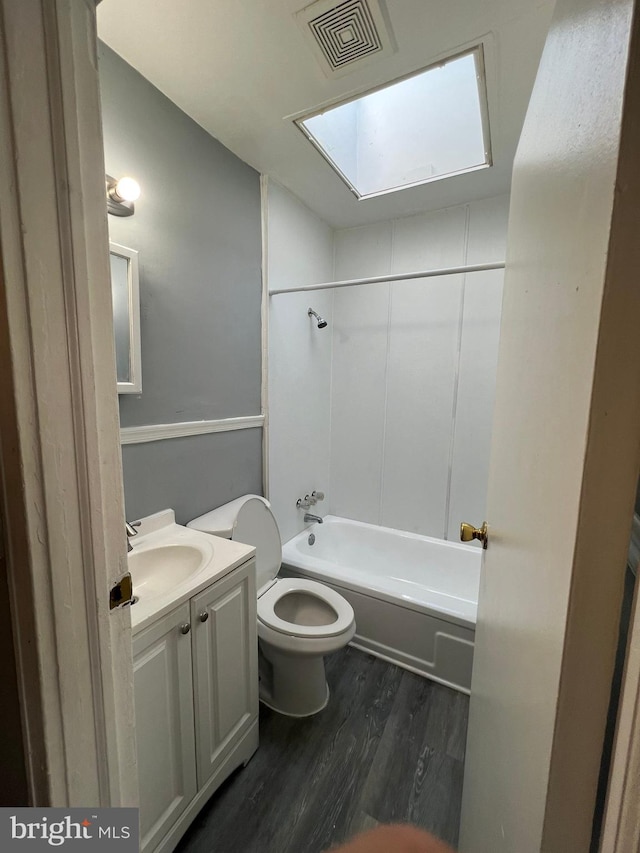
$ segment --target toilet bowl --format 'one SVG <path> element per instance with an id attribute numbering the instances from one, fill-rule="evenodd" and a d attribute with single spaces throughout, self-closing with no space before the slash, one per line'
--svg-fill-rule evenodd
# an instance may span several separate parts
<path id="1" fill-rule="evenodd" d="M 288 716 L 303 717 L 317 713 L 327 705 L 329 692 L 325 674 L 324 655 L 344 647 L 355 634 L 355 618 L 351 605 L 335 591 L 318 582 L 304 579 L 278 577 L 282 556 L 281 540 L 277 524 L 267 501 L 260 496 L 246 495 L 189 522 L 188 527 L 248 544 L 256 548 L 257 607 L 259 650 L 260 699 L 267 706 Z"/>

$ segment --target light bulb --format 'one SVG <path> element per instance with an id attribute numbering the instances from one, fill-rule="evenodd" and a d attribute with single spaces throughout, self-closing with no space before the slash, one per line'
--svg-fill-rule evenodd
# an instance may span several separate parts
<path id="1" fill-rule="evenodd" d="M 134 202 L 140 197 L 141 191 L 140 187 L 137 181 L 130 177 L 123 177 L 117 181 L 115 188 L 115 193 L 119 199 L 130 202 Z"/>

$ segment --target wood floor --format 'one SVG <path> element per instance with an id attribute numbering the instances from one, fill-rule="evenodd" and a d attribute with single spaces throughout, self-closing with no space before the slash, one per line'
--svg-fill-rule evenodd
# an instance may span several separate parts
<path id="1" fill-rule="evenodd" d="M 279 715 L 261 706 L 260 747 L 247 767 L 236 771 L 208 802 L 176 850 L 180 853 L 322 853 L 361 830 L 392 821 L 410 822 L 423 827 L 455 846 L 457 841 L 467 720 L 468 697 L 349 647 L 327 658 L 327 677 L 331 692 L 330 704 L 322 713 L 300 721 Z"/>

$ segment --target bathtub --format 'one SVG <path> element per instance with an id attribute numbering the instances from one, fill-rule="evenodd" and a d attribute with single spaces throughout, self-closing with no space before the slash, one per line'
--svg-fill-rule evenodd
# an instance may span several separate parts
<path id="1" fill-rule="evenodd" d="M 351 603 L 356 615 L 356 633 L 352 645 L 465 693 L 470 689 L 482 549 L 341 518 L 329 515 L 283 545 L 283 563 L 281 575 L 313 578 L 335 589 Z M 310 533 L 316 538 L 310 545 Z"/>

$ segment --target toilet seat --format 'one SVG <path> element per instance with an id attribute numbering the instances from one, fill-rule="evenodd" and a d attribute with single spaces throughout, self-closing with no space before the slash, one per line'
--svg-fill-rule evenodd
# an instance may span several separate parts
<path id="1" fill-rule="evenodd" d="M 282 634 L 303 638 L 328 638 L 337 636 L 350 629 L 354 621 L 354 613 L 352 607 L 343 597 L 333 590 L 315 581 L 296 578 L 280 578 L 258 598 L 257 607 L 258 620 L 273 630 Z M 318 599 L 333 609 L 337 616 L 336 621 L 323 625 L 302 625 L 284 620 L 276 614 L 274 608 L 283 597 L 291 593 L 302 593 Z"/>

